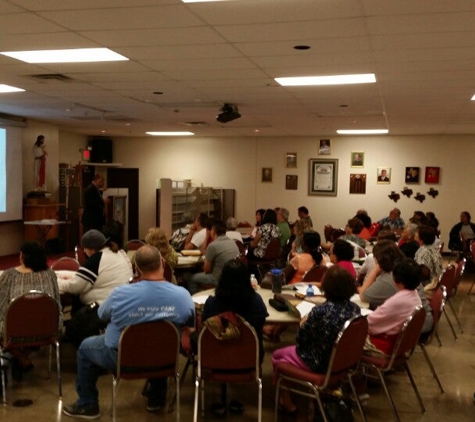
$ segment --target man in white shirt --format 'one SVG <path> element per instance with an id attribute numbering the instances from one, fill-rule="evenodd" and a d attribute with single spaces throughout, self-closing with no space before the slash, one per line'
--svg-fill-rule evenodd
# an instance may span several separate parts
<path id="1" fill-rule="evenodd" d="M 207 216 L 202 213 L 197 216 L 193 225 L 191 226 L 190 231 L 185 240 L 184 250 L 200 249 L 206 238 L 206 224 Z"/>

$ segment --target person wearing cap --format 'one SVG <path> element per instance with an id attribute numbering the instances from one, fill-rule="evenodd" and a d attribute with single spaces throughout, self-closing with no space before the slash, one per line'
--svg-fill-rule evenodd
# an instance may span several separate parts
<path id="1" fill-rule="evenodd" d="M 72 318 L 67 327 L 66 335 L 77 348 L 84 338 L 94 334 L 102 327 L 97 324 L 97 306 L 103 303 L 115 287 L 128 283 L 133 275 L 131 263 L 125 252 L 114 242 L 106 238 L 102 232 L 94 229 L 85 233 L 81 240 L 81 244 L 88 258 L 72 278 L 58 280 L 59 290 L 63 293 L 70 293 L 79 296 L 74 298 L 73 303 Z"/>
<path id="2" fill-rule="evenodd" d="M 173 285 L 165 280 L 161 254 L 155 246 L 145 245 L 138 249 L 135 256 L 135 264 L 142 281 L 117 287 L 101 305 L 98 310 L 98 316 L 104 321 L 109 322 L 104 334 L 90 337 L 83 341 L 78 351 L 77 358 L 77 371 L 76 390 L 79 398 L 72 404 L 63 406 L 63 413 L 71 417 L 87 419 L 96 419 L 100 417 L 99 402 L 99 394 L 96 384 L 99 376 L 104 373 L 104 369 L 112 372 L 116 371 L 119 342 L 121 334 L 126 327 L 152 321 L 163 320 L 169 321 L 179 328 L 183 326 L 194 327 L 195 308 L 192 298 L 186 289 L 180 286 Z M 147 399 L 146 409 L 150 412 L 158 412 L 166 402 L 167 390 L 167 378 L 149 379 L 148 387 L 145 392 Z M 144 312 L 145 309 L 155 311 L 151 312 Z"/>

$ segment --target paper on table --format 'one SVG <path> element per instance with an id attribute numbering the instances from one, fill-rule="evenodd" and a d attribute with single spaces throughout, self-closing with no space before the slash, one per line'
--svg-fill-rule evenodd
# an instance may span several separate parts
<path id="1" fill-rule="evenodd" d="M 362 316 L 366 316 L 372 313 L 373 311 L 369 309 L 364 308 L 360 308 L 361 312 L 361 313 Z"/>
<path id="2" fill-rule="evenodd" d="M 204 305 L 204 304 L 210 295 L 200 295 L 196 296 L 193 296 L 192 298 L 194 303 L 200 305 Z"/>
<path id="3" fill-rule="evenodd" d="M 315 304 L 312 303 L 307 301 L 303 301 L 296 305 L 296 308 L 300 315 L 300 318 L 302 318 L 308 314 L 312 310 L 315 305 Z"/>

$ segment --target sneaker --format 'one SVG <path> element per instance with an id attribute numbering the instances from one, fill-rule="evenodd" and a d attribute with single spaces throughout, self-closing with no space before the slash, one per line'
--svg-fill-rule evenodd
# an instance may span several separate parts
<path id="1" fill-rule="evenodd" d="M 68 416 L 80 418 L 85 419 L 96 419 L 100 418 L 99 406 L 96 404 L 94 405 L 78 406 L 77 403 L 72 403 L 74 404 L 67 405 L 63 407 L 63 413 Z"/>
<path id="2" fill-rule="evenodd" d="M 163 406 L 164 405 L 163 400 L 159 400 L 155 397 L 149 396 L 147 396 L 147 405 L 146 407 L 147 411 L 152 412 L 156 412 L 160 411 Z"/>

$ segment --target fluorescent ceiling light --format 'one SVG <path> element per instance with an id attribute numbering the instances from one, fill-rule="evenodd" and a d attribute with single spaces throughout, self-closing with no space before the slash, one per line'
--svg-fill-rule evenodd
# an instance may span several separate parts
<path id="1" fill-rule="evenodd" d="M 388 129 L 369 129 L 355 130 L 351 129 L 349 130 L 337 130 L 338 135 L 339 134 L 348 135 L 371 135 L 382 134 L 386 134 L 388 133 Z"/>
<path id="2" fill-rule="evenodd" d="M 0 93 L 18 92 L 22 92 L 26 90 L 19 88 L 3 84 L 0 84 Z"/>
<path id="3" fill-rule="evenodd" d="M 375 83 L 376 79 L 374 72 L 369 74 L 338 75 L 320 76 L 292 77 L 274 78 L 281 86 L 314 86 L 335 85 L 352 84 Z"/>
<path id="4" fill-rule="evenodd" d="M 193 3 L 208 2 L 212 2 L 229 1 L 227 0 L 182 0 L 183 3 Z"/>
<path id="5" fill-rule="evenodd" d="M 163 132 L 157 131 L 159 132 L 146 132 L 146 134 L 153 136 L 190 136 L 194 135 L 194 133 L 189 131 L 177 132 L 169 131 L 171 132 Z"/>
<path id="6" fill-rule="evenodd" d="M 51 50 L 20 51 L 6 52 L 1 52 L 0 54 L 7 56 L 29 63 L 66 63 L 89 62 L 122 61 L 130 60 L 129 59 L 107 48 L 85 48 L 83 49 L 73 49 Z"/>
<path id="7" fill-rule="evenodd" d="M 471 99 L 473 101 L 475 101 L 475 94 L 474 94 Z"/>

